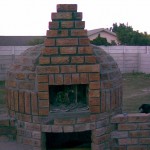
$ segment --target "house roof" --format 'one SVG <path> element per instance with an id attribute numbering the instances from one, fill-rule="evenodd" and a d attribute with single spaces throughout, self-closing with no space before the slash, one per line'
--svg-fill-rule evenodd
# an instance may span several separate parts
<path id="1" fill-rule="evenodd" d="M 26 46 L 30 45 L 30 42 L 32 42 L 37 39 L 43 39 L 44 41 L 45 36 L 0 36 L 0 46 Z"/>
<path id="2" fill-rule="evenodd" d="M 97 28 L 99 29 L 88 30 L 88 36 L 93 36 L 91 35 L 96 34 L 102 32 L 106 32 L 112 35 L 116 36 L 116 33 L 110 31 L 110 30 L 103 28 Z"/>
<path id="3" fill-rule="evenodd" d="M 27 46 L 31 45 L 30 43 L 37 39 L 41 39 L 44 40 L 45 38 L 45 36 L 0 36 L 0 46 Z M 88 30 L 88 37 L 94 35 L 92 34 L 97 34 L 98 32 L 98 34 L 103 31 L 115 36 L 117 35 L 115 33 L 110 31 L 110 30 L 102 28 L 97 28 L 99 29 Z"/>

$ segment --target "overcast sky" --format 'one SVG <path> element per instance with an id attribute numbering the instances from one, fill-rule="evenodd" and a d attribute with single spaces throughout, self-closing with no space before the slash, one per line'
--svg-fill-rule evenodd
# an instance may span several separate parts
<path id="1" fill-rule="evenodd" d="M 78 4 L 78 12 L 83 12 L 83 20 L 86 24 L 85 28 L 89 30 L 99 28 L 111 28 L 113 23 L 124 23 L 132 26 L 134 30 L 139 30 L 140 33 L 145 31 L 150 35 L 150 0 L 0 0 L 0 35 L 45 35 L 48 28 L 48 22 L 51 21 L 51 13 L 56 11 L 56 4 Z"/>

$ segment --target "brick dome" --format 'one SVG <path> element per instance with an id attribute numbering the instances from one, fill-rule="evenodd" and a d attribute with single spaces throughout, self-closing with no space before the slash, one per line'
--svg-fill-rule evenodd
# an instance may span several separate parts
<path id="1" fill-rule="evenodd" d="M 110 116 L 121 112 L 122 102 L 122 79 L 120 71 L 114 59 L 101 48 L 91 45 L 87 35 L 87 30 L 84 29 L 85 23 L 82 19 L 82 13 L 77 11 L 77 5 L 73 4 L 71 5 L 61 4 L 57 6 L 57 13 L 52 13 L 52 20 L 49 24 L 49 27 L 44 44 L 35 46 L 28 49 L 15 59 L 15 63 L 11 65 L 10 69 L 8 71 L 6 81 L 8 109 L 10 116 L 17 119 L 18 128 L 18 132 L 22 131 L 31 130 L 26 127 L 29 126 L 35 126 L 40 128 L 38 132 L 48 132 L 52 133 L 57 132 L 61 133 L 64 132 L 92 131 L 92 134 L 95 134 L 94 130 L 101 127 L 97 124 L 102 118 L 106 120 L 109 127 L 109 120 Z M 94 150 L 98 142 L 93 141 L 92 148 Z M 22 137 L 24 142 L 26 135 L 17 135 Z M 34 132 L 34 129 L 29 132 Z M 94 141 L 97 137 L 93 138 Z M 34 140 L 33 136 L 31 140 Z M 41 147 L 41 144 L 37 146 Z"/>

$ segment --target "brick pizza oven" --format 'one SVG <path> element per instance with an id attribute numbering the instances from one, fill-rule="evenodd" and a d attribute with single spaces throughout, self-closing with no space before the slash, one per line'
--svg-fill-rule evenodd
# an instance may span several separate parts
<path id="1" fill-rule="evenodd" d="M 85 23 L 82 19 L 82 13 L 77 11 L 77 4 L 57 4 L 57 13 L 52 13 L 51 17 L 52 21 L 49 24 L 49 30 L 47 30 L 46 37 L 44 44 L 35 46 L 28 49 L 15 59 L 15 62 L 11 66 L 7 74 L 6 84 L 7 92 L 7 103 L 10 117 L 16 121 L 17 133 L 17 141 L 23 144 L 30 146 L 32 150 L 46 150 L 54 148 L 60 149 L 64 147 L 91 147 L 92 150 L 111 149 L 112 142 L 109 134 L 115 129 L 110 123 L 110 118 L 116 114 L 121 113 L 122 101 L 122 79 L 120 71 L 116 63 L 110 55 L 109 55 L 100 48 L 90 44 L 90 42 L 87 36 L 87 30 L 84 29 Z"/>

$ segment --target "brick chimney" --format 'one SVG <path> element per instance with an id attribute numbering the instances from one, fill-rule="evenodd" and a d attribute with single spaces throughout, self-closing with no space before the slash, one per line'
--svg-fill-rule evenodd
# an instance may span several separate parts
<path id="1" fill-rule="evenodd" d="M 88 85 L 88 102 L 91 113 L 100 113 L 100 96 L 99 92 L 100 88 L 100 78 L 99 74 L 100 70 L 99 64 L 96 63 L 96 58 L 93 54 L 92 46 L 90 46 L 90 42 L 87 36 L 87 30 L 84 29 L 86 23 L 82 19 L 82 13 L 77 11 L 77 4 L 68 5 L 64 4 L 58 4 L 56 13 L 52 13 L 51 17 L 53 22 L 49 22 L 49 31 L 48 29 L 44 45 L 46 45 L 42 52 L 42 56 L 40 56 L 39 61 L 40 66 L 37 67 L 38 79 L 39 91 L 38 95 L 39 99 L 39 102 L 44 101 L 47 105 L 49 102 L 49 97 L 48 86 L 55 85 L 71 85 L 71 84 L 75 85 L 84 84 Z M 47 115 L 50 110 L 50 105 L 44 106 L 40 104 L 39 115 Z M 47 81 L 43 80 L 41 82 L 41 78 L 48 79 Z M 45 86 L 47 90 L 43 90 L 42 86 Z"/>

